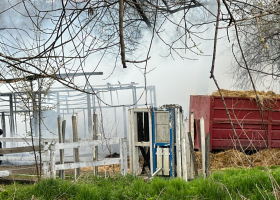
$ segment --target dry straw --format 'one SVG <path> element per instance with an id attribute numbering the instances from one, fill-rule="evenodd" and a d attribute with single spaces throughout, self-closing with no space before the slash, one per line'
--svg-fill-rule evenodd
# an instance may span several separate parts
<path id="1" fill-rule="evenodd" d="M 224 97 L 243 97 L 251 99 L 249 100 L 254 100 L 256 99 L 256 95 L 254 90 L 242 91 L 236 91 L 221 89 L 221 92 Z M 261 104 L 264 105 L 264 102 L 269 102 L 270 108 L 271 104 L 271 101 L 274 102 L 278 99 L 280 98 L 280 94 L 277 94 L 272 91 L 265 92 L 263 91 L 257 91 L 257 94 L 259 98 Z M 213 92 L 211 96 L 220 96 L 220 94 L 218 90 L 214 92 Z"/>

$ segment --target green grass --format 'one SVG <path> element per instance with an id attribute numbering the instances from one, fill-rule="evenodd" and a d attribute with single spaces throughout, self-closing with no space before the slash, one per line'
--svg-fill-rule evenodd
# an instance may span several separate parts
<path id="1" fill-rule="evenodd" d="M 178 178 L 174 179 L 154 178 L 151 182 L 147 182 L 139 177 L 134 177 L 129 175 L 125 177 L 120 176 L 105 178 L 101 177 L 87 176 L 82 177 L 78 182 L 68 180 L 52 179 L 46 180 L 34 185 L 22 185 L 16 184 L 0 187 L 0 199 L 31 199 L 33 195 L 33 199 L 76 199 L 80 200 L 85 199 L 148 199 L 165 199 L 169 200 L 174 199 L 229 199 L 240 199 L 237 188 L 240 194 L 250 199 L 275 199 L 273 195 L 272 183 L 268 173 L 263 167 L 258 167 L 250 170 L 242 169 L 230 169 L 216 172 L 206 179 L 200 178 L 190 182 L 186 182 Z M 270 170 L 277 183 L 280 183 L 280 167 L 271 167 Z"/>

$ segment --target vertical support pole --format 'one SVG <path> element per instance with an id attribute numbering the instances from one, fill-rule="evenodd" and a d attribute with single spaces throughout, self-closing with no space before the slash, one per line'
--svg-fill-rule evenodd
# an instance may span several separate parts
<path id="1" fill-rule="evenodd" d="M 210 133 L 208 133 L 206 134 L 205 145 L 205 164 L 206 176 L 207 178 L 210 174 Z"/>
<path id="2" fill-rule="evenodd" d="M 196 159 L 193 145 L 192 141 L 192 137 L 190 132 L 188 132 L 189 146 L 190 144 L 191 158 L 193 163 L 194 169 L 195 174 L 198 179 L 198 171 Z"/>
<path id="3" fill-rule="evenodd" d="M 90 94 L 87 94 L 87 109 L 88 117 L 87 115 L 88 119 L 88 133 L 91 137 L 92 133 L 93 122 L 92 118 L 91 105 L 91 103 Z"/>
<path id="4" fill-rule="evenodd" d="M 153 90 L 154 102 L 154 107 L 157 107 L 157 104 L 156 101 L 157 103 L 156 98 L 156 91 L 155 86 L 153 86 Z"/>
<path id="5" fill-rule="evenodd" d="M 43 156 L 44 154 L 43 159 L 44 157 L 43 164 L 43 169 L 44 177 L 46 178 L 50 178 L 50 173 L 49 169 L 50 163 L 47 159 L 51 158 L 49 156 L 48 142 L 44 142 L 43 149 Z"/>
<path id="6" fill-rule="evenodd" d="M 175 108 L 175 123 L 176 127 L 175 131 L 176 137 L 176 149 L 177 171 L 177 177 L 182 177 L 182 168 L 181 151 L 181 128 L 180 124 L 181 120 L 180 115 L 180 110 L 179 108 Z"/>
<path id="7" fill-rule="evenodd" d="M 6 137 L 6 128 L 5 117 L 5 113 L 3 112 L 2 111 L 1 122 L 3 134 L 3 137 Z M 3 148 L 6 148 L 6 142 L 3 142 Z"/>
<path id="8" fill-rule="evenodd" d="M 57 115 L 60 115 L 60 96 L 58 91 L 57 94 Z"/>
<path id="9" fill-rule="evenodd" d="M 202 158 L 202 162 L 203 174 L 205 178 L 206 176 L 206 171 L 205 160 L 206 162 L 205 155 L 205 131 L 204 124 L 204 120 L 203 116 L 200 120 L 200 130 L 201 148 Z"/>
<path id="10" fill-rule="evenodd" d="M 137 103 L 136 103 L 137 101 L 136 89 L 134 85 L 133 84 L 132 82 L 131 84 L 132 92 L 133 100 L 133 104 L 134 104 L 136 105 L 133 105 L 133 107 L 137 107 Z"/>
<path id="11" fill-rule="evenodd" d="M 109 91 L 110 91 L 111 105 L 112 107 L 113 105 L 113 97 L 112 93 L 111 86 L 108 86 Z M 116 107 L 114 107 L 114 114 L 115 118 L 114 122 L 116 123 L 116 117 L 117 119 L 116 114 Z"/>
<path id="12" fill-rule="evenodd" d="M 127 173 L 127 149 L 126 138 L 120 138 L 120 151 L 121 167 L 121 174 L 125 176 Z"/>
<path id="13" fill-rule="evenodd" d="M 92 99 L 93 109 L 93 113 L 97 112 L 96 111 L 95 104 L 95 95 L 92 95 Z"/>
<path id="14" fill-rule="evenodd" d="M 125 106 L 123 106 L 123 113 L 124 127 L 124 137 L 127 138 L 127 120 L 126 115 L 127 115 Z"/>
<path id="15" fill-rule="evenodd" d="M 93 114 L 93 140 L 97 140 L 99 138 L 97 137 L 98 131 L 98 118 L 97 114 Z M 97 161 L 98 159 L 98 146 L 94 146 L 93 149 L 93 161 Z M 94 166 L 93 169 L 93 175 L 98 175 L 98 166 Z"/>
<path id="16" fill-rule="evenodd" d="M 14 126 L 14 116 L 13 105 L 13 101 L 12 94 L 9 94 L 9 98 L 10 110 L 10 133 L 11 137 L 15 137 Z"/>
<path id="17" fill-rule="evenodd" d="M 35 136 L 37 139 L 38 135 L 38 120 L 39 116 L 38 118 L 38 113 L 35 108 L 34 117 L 34 122 L 33 120 L 34 126 L 34 130 Z"/>
<path id="18" fill-rule="evenodd" d="M 55 145 L 50 145 L 50 178 L 56 179 L 56 175 L 55 162 Z"/>
<path id="19" fill-rule="evenodd" d="M 60 116 L 58 116 L 57 121 L 58 125 L 58 129 L 59 143 L 63 143 L 64 142 L 63 140 L 62 125 L 61 119 Z M 60 149 L 60 164 L 64 164 L 64 149 Z M 63 178 L 64 180 L 65 176 L 64 170 L 60 170 L 59 172 L 59 176 L 62 180 Z"/>
<path id="20" fill-rule="evenodd" d="M 77 142 L 79 141 L 78 132 L 78 125 L 77 127 L 78 122 L 77 117 L 77 113 L 76 113 L 72 115 L 72 121 L 73 137 L 73 142 Z M 77 162 L 80 162 L 79 155 L 79 148 L 75 148 L 73 150 L 74 160 L 75 164 Z M 76 181 L 77 175 L 79 178 L 80 174 L 80 168 L 78 168 L 74 170 L 74 175 Z"/>
<path id="21" fill-rule="evenodd" d="M 152 88 L 150 88 L 150 106 L 153 106 L 153 101 L 152 92 Z"/>
<path id="22" fill-rule="evenodd" d="M 67 113 L 69 113 L 68 98 L 66 96 L 66 101 Z"/>

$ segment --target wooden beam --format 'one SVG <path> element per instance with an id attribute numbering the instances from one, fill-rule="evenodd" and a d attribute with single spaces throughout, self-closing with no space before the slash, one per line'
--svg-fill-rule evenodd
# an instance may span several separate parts
<path id="1" fill-rule="evenodd" d="M 91 167 L 103 165 L 109 165 L 116 164 L 120 164 L 120 158 L 110 158 L 110 159 L 98 161 L 86 162 L 69 163 L 65 164 L 60 164 L 55 166 L 56 170 L 63 170 L 76 168 Z"/>
<path id="2" fill-rule="evenodd" d="M 20 147 L 10 148 L 0 149 L 0 154 L 11 154 L 18 153 L 29 152 L 33 151 L 33 147 L 31 146 L 27 146 L 25 147 Z M 35 151 L 39 151 L 39 146 L 34 146 L 35 150 Z"/>
<path id="3" fill-rule="evenodd" d="M 190 132 L 188 132 L 189 146 L 190 144 L 191 158 L 193 163 L 194 169 L 195 174 L 198 179 L 198 171 L 196 159 L 194 150 L 192 141 L 192 137 Z"/>

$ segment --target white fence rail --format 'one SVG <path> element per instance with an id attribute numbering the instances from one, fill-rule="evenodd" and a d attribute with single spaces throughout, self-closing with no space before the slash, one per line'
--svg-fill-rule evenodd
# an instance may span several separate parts
<path id="1" fill-rule="evenodd" d="M 43 138 L 42 141 L 43 146 L 41 147 L 42 153 L 42 159 L 43 165 L 42 169 L 45 177 L 54 178 L 56 177 L 56 170 L 75 169 L 85 167 L 91 167 L 107 165 L 116 164 L 120 164 L 121 168 L 121 174 L 126 176 L 127 172 L 127 143 L 126 138 L 112 138 L 104 140 L 95 140 L 84 138 L 77 142 L 72 142 L 72 139 L 66 139 L 65 142 L 67 143 L 58 143 L 58 139 L 52 138 Z M 115 144 L 119 144 L 120 148 L 120 158 L 105 158 L 101 160 L 93 161 L 93 157 L 80 157 L 80 162 L 61 164 L 56 164 L 56 161 L 60 162 L 60 157 L 55 157 L 55 151 L 61 149 L 70 149 L 86 147 L 94 147 L 104 145 L 104 144 L 109 145 Z M 5 161 L 35 161 L 34 155 L 32 156 L 11 156 L 5 155 L 0 157 L 0 160 Z M 19 148 L 26 149 L 26 150 L 20 152 L 32 152 L 32 148 L 30 147 L 23 147 L 9 148 L 9 150 L 1 149 L 0 150 L 4 154 L 10 154 L 19 153 L 18 150 Z M 33 141 L 29 138 L 0 138 L 1 143 L 2 141 L 10 142 L 26 142 L 28 143 Z M 10 170 L 6 170 L 4 171 L 0 171 L 0 177 L 8 176 L 12 175 Z M 64 160 L 66 162 L 71 162 L 75 161 L 74 157 L 65 157 Z M 38 138 L 34 138 L 33 142 L 39 142 Z M 35 151 L 38 152 L 39 146 Z"/>

